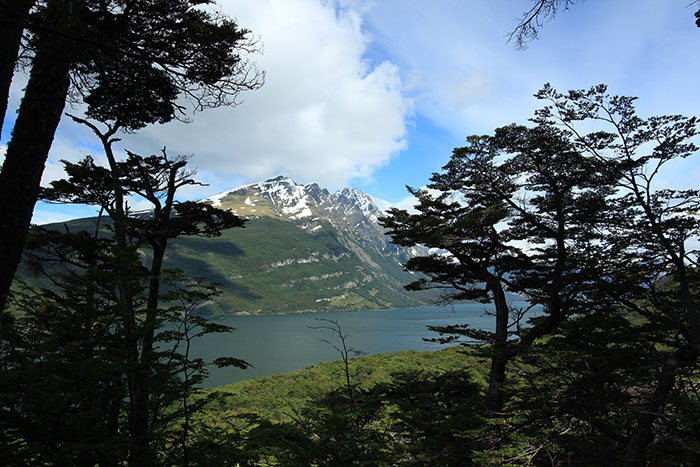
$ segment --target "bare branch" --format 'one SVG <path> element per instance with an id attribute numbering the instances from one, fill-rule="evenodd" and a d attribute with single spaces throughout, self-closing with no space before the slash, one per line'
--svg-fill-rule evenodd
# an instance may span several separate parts
<path id="1" fill-rule="evenodd" d="M 516 49 L 522 50 L 527 48 L 527 43 L 531 41 L 539 38 L 539 31 L 545 22 L 555 19 L 558 12 L 568 10 L 569 6 L 576 4 L 583 0 L 530 0 L 534 2 L 531 8 L 522 15 L 516 27 L 508 36 L 508 42 L 514 43 Z"/>

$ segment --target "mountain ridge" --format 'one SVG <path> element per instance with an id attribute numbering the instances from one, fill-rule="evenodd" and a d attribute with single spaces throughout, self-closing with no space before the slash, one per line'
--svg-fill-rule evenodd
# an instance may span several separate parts
<path id="1" fill-rule="evenodd" d="M 345 214 L 349 214 L 355 208 L 360 210 L 371 220 L 376 223 L 381 212 L 370 195 L 354 188 L 346 187 L 332 193 L 315 183 L 311 183 L 303 185 L 298 184 L 288 177 L 280 175 L 256 183 L 248 184 L 222 192 L 202 200 L 200 202 L 209 202 L 214 206 L 226 208 L 228 204 L 230 209 L 240 215 L 256 213 L 255 202 L 248 195 L 243 203 L 251 209 L 246 209 L 242 206 L 243 210 L 239 213 L 236 208 L 230 208 L 231 203 L 235 205 L 236 197 L 252 192 L 256 192 L 273 202 L 273 207 L 278 216 L 298 219 L 314 216 L 313 207 L 320 209 L 334 201 L 342 206 Z M 274 203 L 275 199 L 282 204 Z"/>
<path id="2" fill-rule="evenodd" d="M 229 229 L 214 238 L 181 237 L 170 242 L 165 259 L 165 268 L 179 268 L 192 275 L 205 277 L 217 284 L 222 293 L 216 301 L 206 305 L 203 311 L 215 314 L 263 314 L 380 309 L 421 306 L 434 303 L 436 294 L 406 291 L 402 286 L 415 280 L 415 276 L 403 269 L 402 265 L 411 257 L 422 252 L 392 244 L 377 221 L 382 213 L 369 195 L 352 188 L 345 188 L 332 193 L 315 183 L 300 186 L 288 177 L 280 176 L 228 190 L 200 201 L 210 203 L 249 219 L 244 228 Z M 84 219 L 68 222 L 70 229 L 93 229 L 95 220 Z M 65 227 L 62 223 L 52 226 L 57 229 Z"/>
<path id="3" fill-rule="evenodd" d="M 276 244 L 275 260 L 258 266 L 268 273 L 271 286 L 287 287 L 312 281 L 317 290 L 305 290 L 312 302 L 308 300 L 301 311 L 363 309 L 426 305 L 434 301 L 434 295 L 406 292 L 402 286 L 414 280 L 412 274 L 403 270 L 402 264 L 410 257 L 422 253 L 417 249 L 408 249 L 392 244 L 377 220 L 383 214 L 368 194 L 353 188 L 344 188 L 332 193 L 315 183 L 298 184 L 288 177 L 282 175 L 231 189 L 202 200 L 247 218 L 249 226 L 268 226 L 263 236 L 275 236 L 276 222 L 281 221 L 292 225 L 310 242 L 304 257 L 299 257 L 292 246 L 285 255 Z M 296 271 L 299 276 L 280 283 L 273 276 L 282 269 Z M 302 264 L 315 265 L 318 271 L 307 276 Z M 241 273 L 239 278 L 245 282 L 245 274 Z M 323 247 L 310 247 L 319 242 Z M 322 251 L 329 246 L 331 251 Z M 329 291 L 343 291 L 334 294 Z"/>

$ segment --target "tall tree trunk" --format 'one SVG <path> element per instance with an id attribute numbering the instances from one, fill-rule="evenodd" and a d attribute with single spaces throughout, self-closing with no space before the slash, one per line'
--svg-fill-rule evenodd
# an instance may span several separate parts
<path id="1" fill-rule="evenodd" d="M 64 107 L 69 85 L 69 70 L 72 62 L 69 44 L 59 38 L 46 34 L 41 34 L 28 83 L 19 111 L 0 176 L 0 262 L 0 310 L 5 307 L 10 287 L 21 258 L 21 254 L 25 243 L 45 164 Z M 70 0 L 49 3 L 49 18 L 70 20 Z"/>
<path id="2" fill-rule="evenodd" d="M 645 463 L 645 455 L 647 448 L 654 440 L 653 425 L 659 417 L 659 413 L 680 374 L 680 367 L 695 364 L 700 356 L 700 319 L 693 295 L 691 291 L 691 284 L 687 274 L 688 269 L 685 262 L 684 247 L 682 243 L 679 252 L 663 230 L 652 208 L 651 203 L 644 197 L 633 176 L 634 186 L 634 192 L 638 203 L 644 211 L 646 217 L 659 244 L 666 250 L 666 254 L 676 269 L 680 300 L 683 305 L 684 317 L 689 326 L 686 344 L 668 357 L 657 379 L 656 386 L 652 397 L 637 421 L 634 431 L 625 453 L 624 467 L 643 467 Z"/>
<path id="3" fill-rule="evenodd" d="M 654 434 L 652 430 L 654 423 L 658 417 L 661 410 L 679 375 L 679 369 L 683 366 L 695 364 L 700 356 L 700 348 L 696 345 L 690 344 L 678 350 L 669 356 L 664 365 L 658 378 L 656 387 L 651 399 L 640 416 L 625 453 L 624 467 L 643 467 L 645 463 L 645 455 L 647 447 L 654 441 Z"/>
<path id="4" fill-rule="evenodd" d="M 644 467 L 645 463 L 645 455 L 648 445 L 655 439 L 652 429 L 655 421 L 658 417 L 658 413 L 672 389 L 678 375 L 678 370 L 681 365 L 695 362 L 698 357 L 698 349 L 692 346 L 688 346 L 673 353 L 665 363 L 659 377 L 657 385 L 650 401 L 638 420 L 637 425 L 625 452 L 624 467 Z"/>
<path id="5" fill-rule="evenodd" d="M 119 126 L 109 126 L 106 132 L 101 131 L 96 125 L 85 119 L 70 115 L 75 122 L 86 125 L 97 135 L 101 142 L 110 168 L 114 200 L 114 205 L 110 216 L 113 221 L 114 236 L 117 249 L 116 255 L 117 261 L 116 273 L 125 337 L 125 347 L 127 359 L 126 374 L 129 404 L 128 416 L 130 441 L 129 466 L 149 466 L 154 464 L 154 453 L 151 448 L 149 416 L 151 412 L 149 401 L 150 395 L 151 365 L 144 362 L 144 358 L 149 361 L 152 350 L 152 343 L 145 343 L 144 334 L 148 334 L 147 325 L 140 327 L 137 322 L 135 298 L 136 292 L 132 279 L 139 276 L 133 269 L 141 267 L 140 259 L 134 256 L 134 252 L 129 242 L 128 225 L 129 221 L 126 209 L 125 190 L 121 183 L 121 173 L 112 146 L 115 141 L 114 135 L 120 130 Z M 146 321 L 149 321 L 153 283 L 152 277 L 150 286 Z M 154 251 L 154 262 L 159 257 Z M 163 250 L 159 262 L 162 263 Z M 139 356 L 139 344 L 141 344 L 141 351 Z"/>
<path id="6" fill-rule="evenodd" d="M 501 283 L 500 279 L 494 279 L 494 283 L 489 285 L 494 295 L 494 302 L 496 310 L 496 327 L 495 338 L 492 349 L 491 366 L 489 376 L 489 383 L 486 396 L 486 405 L 488 410 L 494 412 L 501 412 L 503 404 L 503 387 L 505 380 L 505 373 L 509 355 L 507 328 L 509 315 L 509 309 Z"/>
<path id="7" fill-rule="evenodd" d="M 139 356 L 139 342 L 141 334 L 137 324 L 131 269 L 140 265 L 140 261 L 131 257 L 132 253 L 129 247 L 127 227 L 128 222 L 123 189 L 120 183 L 120 172 L 112 149 L 113 135 L 117 132 L 117 128 L 112 128 L 104 135 L 95 126 L 83 121 L 95 131 L 102 141 L 111 171 L 114 185 L 115 211 L 112 216 L 115 238 L 118 249 L 119 266 L 117 271 L 125 333 L 125 344 L 127 351 L 127 383 L 129 391 L 129 415 L 131 444 L 129 466 L 153 466 L 153 453 L 150 447 L 148 392 L 148 376 L 151 368 L 143 369 Z"/>
<path id="8" fill-rule="evenodd" d="M 153 252 L 150 274 L 146 314 L 143 326 L 142 337 L 143 335 L 141 358 L 137 375 L 137 381 L 140 389 L 139 398 L 136 402 L 138 422 L 138 432 L 145 435 L 150 433 L 151 425 L 148 418 L 155 408 L 151 402 L 150 397 L 153 387 L 152 369 L 154 364 L 154 344 L 155 332 L 157 327 L 160 295 L 160 281 L 164 258 L 168 243 L 168 237 L 167 233 L 173 208 L 177 184 L 178 171 L 187 164 L 183 160 L 173 164 L 169 169 L 166 197 L 162 204 L 156 199 L 151 200 L 155 205 L 153 222 L 159 226 L 158 230 L 163 231 L 148 239 Z M 162 150 L 165 158 L 165 149 Z"/>
<path id="9" fill-rule="evenodd" d="M 149 446 L 151 426 L 150 417 L 153 411 L 150 395 L 152 391 L 153 353 L 153 347 L 160 290 L 160 277 L 167 241 L 166 240 L 153 247 L 153 258 L 151 267 L 147 303 L 146 315 L 141 332 L 142 337 L 141 354 L 135 375 L 135 385 L 137 389 L 134 401 L 134 436 L 139 448 L 141 455 L 134 459 L 133 465 L 141 465 L 146 466 L 151 465 Z"/>
<path id="10" fill-rule="evenodd" d="M 1 132 L 8 105 L 10 88 L 20 48 L 22 34 L 32 6 L 36 3 L 36 0 L 0 0 L 0 132 Z"/>

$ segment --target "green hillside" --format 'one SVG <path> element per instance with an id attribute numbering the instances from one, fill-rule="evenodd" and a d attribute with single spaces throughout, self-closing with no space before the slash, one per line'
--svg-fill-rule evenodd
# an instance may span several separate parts
<path id="1" fill-rule="evenodd" d="M 383 268 L 379 272 L 363 262 L 339 241 L 337 232 L 329 227 L 313 232 L 306 231 L 289 222 L 269 217 L 251 219 L 244 229 L 231 229 L 218 238 L 184 238 L 172 243 L 166 258 L 166 267 L 178 267 L 191 274 L 205 276 L 220 284 L 221 296 L 215 303 L 209 305 L 209 310 L 215 313 L 274 313 L 395 308 L 405 306 L 419 306 L 430 302 L 430 298 L 424 295 L 406 292 L 401 286 L 411 281 L 411 276 L 403 271 L 398 263 L 392 264 L 381 258 L 372 258 Z"/>
<path id="2" fill-rule="evenodd" d="M 206 305 L 204 311 L 215 314 L 244 313 L 268 314 L 310 311 L 330 311 L 392 308 L 432 304 L 433 297 L 429 294 L 404 291 L 403 286 L 412 280 L 412 276 L 404 271 L 395 255 L 386 258 L 369 248 L 362 252 L 356 240 L 349 239 L 347 234 L 335 229 L 326 221 L 319 221 L 323 228 L 310 232 L 287 220 L 264 216 L 249 220 L 243 229 L 231 229 L 214 238 L 182 237 L 171 243 L 166 254 L 165 263 L 167 268 L 179 268 L 192 275 L 205 277 L 218 284 L 222 293 L 215 302 Z M 49 228 L 77 230 L 90 230 L 94 228 L 94 219 L 78 219 L 67 223 L 44 226 Z M 35 285 L 48 286 L 49 282 L 34 274 L 25 263 L 20 271 L 22 277 Z"/>

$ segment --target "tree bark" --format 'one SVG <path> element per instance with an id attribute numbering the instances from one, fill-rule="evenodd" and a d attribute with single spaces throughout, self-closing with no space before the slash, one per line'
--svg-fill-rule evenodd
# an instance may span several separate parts
<path id="1" fill-rule="evenodd" d="M 157 224 L 163 231 L 156 234 L 155 238 L 150 238 L 148 241 L 154 251 L 151 265 L 147 303 L 146 315 L 143 325 L 143 336 L 141 358 L 139 364 L 139 370 L 136 375 L 136 382 L 139 389 L 138 397 L 135 401 L 136 417 L 136 434 L 145 437 L 150 434 L 149 416 L 153 410 L 151 399 L 153 380 L 151 374 L 154 362 L 154 341 L 158 318 L 160 294 L 160 281 L 164 258 L 168 242 L 167 232 L 173 207 L 175 194 L 177 188 L 176 179 L 178 170 L 184 166 L 185 161 L 173 165 L 170 169 L 167 185 L 167 193 L 162 208 L 155 199 L 154 217 L 153 222 Z"/>
<path id="2" fill-rule="evenodd" d="M 146 466 L 153 465 L 153 453 L 150 448 L 148 375 L 150 368 L 144 368 L 139 355 L 139 336 L 134 299 L 135 293 L 131 279 L 132 258 L 130 257 L 127 228 L 128 218 L 125 206 L 124 190 L 120 182 L 121 174 L 112 147 L 114 133 L 118 132 L 118 127 L 111 127 L 107 133 L 100 132 L 98 128 L 85 120 L 75 119 L 91 127 L 102 142 L 112 175 L 114 195 L 114 210 L 112 214 L 114 233 L 119 255 L 119 264 L 117 271 L 125 334 L 127 353 L 127 382 L 129 393 L 129 414 L 131 445 L 129 460 L 129 466 Z"/>
<path id="3" fill-rule="evenodd" d="M 20 48 L 22 34 L 31 9 L 37 0 L 10 0 L 0 2 L 0 137 L 4 120 L 8 105 L 10 88 L 15 69 Z"/>
<path id="4" fill-rule="evenodd" d="M 665 363 L 659 377 L 658 382 L 651 399 L 637 422 L 634 432 L 626 449 L 623 467 L 642 467 L 646 465 L 645 455 L 648 445 L 654 441 L 653 425 L 658 417 L 658 412 L 664 404 L 676 381 L 680 367 L 695 363 L 700 355 L 700 350 L 697 346 L 689 345 L 671 354 Z"/>
<path id="5" fill-rule="evenodd" d="M 163 241 L 159 246 L 153 246 L 153 259 L 151 267 L 146 315 L 141 331 L 142 337 L 141 353 L 134 376 L 134 385 L 136 389 L 134 394 L 133 433 L 134 439 L 137 444 L 138 454 L 132 458 L 132 465 L 139 466 L 145 466 L 152 465 L 152 453 L 149 446 L 150 444 L 152 404 L 150 396 L 152 391 L 153 347 L 160 290 L 160 277 L 167 241 Z"/>
<path id="6" fill-rule="evenodd" d="M 118 140 L 114 136 L 120 129 L 119 125 L 108 126 L 107 131 L 102 131 L 96 125 L 85 119 L 70 115 L 75 122 L 85 125 L 93 131 L 101 141 L 111 173 L 114 202 L 109 214 L 113 222 L 114 237 L 117 249 L 117 265 L 115 269 L 118 285 L 120 304 L 125 335 L 125 346 L 127 353 L 127 367 L 125 371 L 129 398 L 129 407 L 128 412 L 130 441 L 129 466 L 153 466 L 155 454 L 151 446 L 151 428 L 150 417 L 152 410 L 150 399 L 152 376 L 153 341 L 159 292 L 160 273 L 167 243 L 163 243 L 162 248 L 152 244 L 154 252 L 147 303 L 146 318 L 142 326 L 138 325 L 135 301 L 136 292 L 132 280 L 136 275 L 132 269 L 141 267 L 140 260 L 132 256 L 134 252 L 129 244 L 128 219 L 125 199 L 127 192 L 121 182 L 122 174 L 111 144 Z M 168 198 L 171 204 L 174 197 L 174 193 Z"/>
<path id="7" fill-rule="evenodd" d="M 507 329 L 509 314 L 509 309 L 501 283 L 499 279 L 494 279 L 493 284 L 488 284 L 494 295 L 494 303 L 496 310 L 496 331 L 492 351 L 491 366 L 489 376 L 489 383 L 486 396 L 486 406 L 489 411 L 494 412 L 501 412 L 503 404 L 503 387 L 505 380 L 505 374 L 506 368 L 509 358 L 509 353 Z"/>
<path id="8" fill-rule="evenodd" d="M 40 37 L 29 80 L 7 149 L 6 156 L 0 175 L 0 257 L 0 311 L 6 305 L 11 284 L 20 261 L 38 194 L 42 175 L 55 132 L 63 111 L 69 86 L 69 70 L 72 62 L 69 44 L 55 37 L 45 34 Z M 52 3 L 51 18 L 70 18 L 70 1 Z"/>

